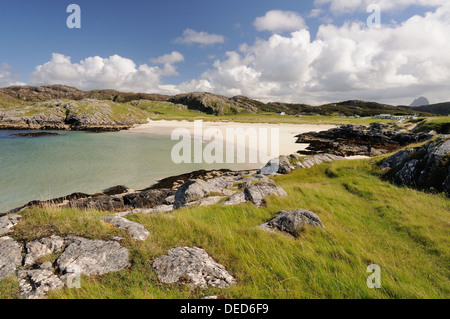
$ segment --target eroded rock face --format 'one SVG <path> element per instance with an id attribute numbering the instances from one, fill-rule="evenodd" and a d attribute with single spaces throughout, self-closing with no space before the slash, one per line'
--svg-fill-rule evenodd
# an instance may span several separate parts
<path id="1" fill-rule="evenodd" d="M 276 217 L 266 223 L 261 225 L 263 229 L 267 227 L 273 229 L 288 233 L 294 236 L 301 232 L 306 225 L 318 227 L 324 227 L 323 223 L 317 215 L 307 210 L 301 209 L 297 209 L 289 212 L 285 211 L 278 212 Z"/>
<path id="2" fill-rule="evenodd" d="M 147 239 L 150 233 L 146 230 L 144 226 L 138 223 L 133 222 L 125 218 L 121 217 L 102 217 L 102 219 L 114 225 L 114 226 L 127 231 L 132 237 L 135 241 L 143 241 Z"/>
<path id="3" fill-rule="evenodd" d="M 204 250 L 197 247 L 192 248 L 188 247 L 179 247 L 170 250 L 168 254 L 157 259 L 153 264 L 153 268 L 158 272 L 159 278 L 163 283 L 171 284 L 179 282 L 188 284 L 193 287 L 206 288 L 210 287 L 221 288 L 225 288 L 235 284 L 235 279 L 226 271 L 225 267 L 215 262 Z"/>
<path id="4" fill-rule="evenodd" d="M 0 238 L 0 280 L 8 277 L 15 274 L 16 268 L 22 264 L 22 254 L 21 256 L 22 247 L 15 241 L 11 238 L 7 236 Z"/>
<path id="5" fill-rule="evenodd" d="M 80 273 L 88 275 L 100 275 L 115 271 L 119 271 L 130 265 L 129 260 L 129 253 L 127 249 L 123 247 L 118 243 L 113 241 L 108 242 L 100 240 L 90 240 L 78 237 L 73 237 L 68 239 L 68 244 L 62 255 L 58 258 L 57 263 L 61 273 L 65 273 L 70 268 L 77 267 L 80 271 Z"/>
<path id="6" fill-rule="evenodd" d="M 384 176 L 397 184 L 422 189 L 433 189 L 439 192 L 444 192 L 450 195 L 450 139 L 438 139 L 423 146 L 411 149 L 403 150 L 393 155 L 383 162 L 381 168 L 385 170 L 389 169 Z"/>
<path id="7" fill-rule="evenodd" d="M 413 149 L 406 149 L 398 152 L 393 155 L 386 160 L 385 160 L 381 166 L 382 170 L 389 168 L 396 167 L 403 163 L 414 151 Z"/>

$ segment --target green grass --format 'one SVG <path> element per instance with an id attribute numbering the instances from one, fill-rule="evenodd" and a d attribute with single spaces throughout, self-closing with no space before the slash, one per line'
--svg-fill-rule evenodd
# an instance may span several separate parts
<path id="1" fill-rule="evenodd" d="M 259 114 L 242 113 L 230 115 L 215 116 L 189 110 L 178 105 L 172 105 L 162 102 L 153 102 L 155 106 L 143 109 L 149 113 L 149 118 L 153 120 L 184 120 L 193 121 L 197 120 L 223 122 L 230 121 L 230 122 L 249 123 L 260 123 L 279 124 L 283 123 L 290 124 L 319 124 L 336 125 L 353 124 L 368 125 L 375 122 L 385 123 L 392 122 L 388 120 L 382 120 L 369 117 L 365 118 L 345 118 L 334 116 L 304 116 L 298 117 L 290 115 L 281 116 L 274 113 L 257 113 Z"/>
<path id="2" fill-rule="evenodd" d="M 450 116 L 444 116 L 440 117 L 436 117 L 424 118 L 419 119 L 419 121 L 416 129 L 418 132 L 429 131 L 433 130 L 441 134 L 450 134 Z"/>
<path id="3" fill-rule="evenodd" d="M 66 289 L 50 293 L 50 298 L 198 298 L 209 295 L 221 295 L 227 298 L 450 298 L 449 222 L 450 202 L 445 196 L 428 194 L 407 188 L 400 188 L 382 180 L 381 173 L 371 163 L 375 160 L 338 161 L 306 169 L 299 169 L 288 175 L 276 177 L 275 182 L 287 191 L 290 196 L 282 199 L 270 198 L 267 207 L 257 208 L 250 203 L 234 207 L 213 206 L 183 209 L 168 215 L 131 215 L 130 219 L 143 224 L 152 233 L 145 242 L 134 243 L 125 232 L 118 230 L 98 219 L 103 213 L 68 210 L 34 209 L 24 213 L 25 219 L 17 225 L 12 237 L 34 239 L 53 234 L 76 234 L 91 238 L 108 239 L 115 235 L 124 237 L 122 244 L 130 250 L 132 266 L 122 271 L 94 278 L 82 277 L 82 289 Z M 218 262 L 237 278 L 238 285 L 225 290 L 209 289 L 202 290 L 160 283 L 151 265 L 154 260 L 172 248 L 183 245 L 202 247 Z M 315 212 L 325 224 L 325 229 L 308 229 L 296 239 L 280 234 L 267 233 L 255 227 L 274 216 L 277 211 L 303 208 Z M 382 289 L 370 289 L 366 287 L 367 266 L 373 263 L 381 267 Z M 0 297 L 14 296 L 17 287 L 12 280 L 0 284 Z"/>

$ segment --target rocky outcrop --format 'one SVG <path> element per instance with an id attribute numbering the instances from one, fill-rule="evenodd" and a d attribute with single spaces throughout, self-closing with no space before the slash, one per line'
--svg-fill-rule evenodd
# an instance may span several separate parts
<path id="1" fill-rule="evenodd" d="M 21 297 L 24 299 L 42 299 L 46 298 L 46 294 L 50 291 L 58 289 L 62 289 L 66 284 L 54 273 L 53 269 L 48 269 L 48 263 L 43 268 L 39 269 L 26 269 L 18 271 L 18 277 L 20 289 Z"/>
<path id="2" fill-rule="evenodd" d="M 268 162 L 264 167 L 260 169 L 258 173 L 264 175 L 288 174 L 293 170 L 296 169 L 292 165 L 288 157 L 284 156 L 282 157 L 273 159 Z"/>
<path id="3" fill-rule="evenodd" d="M 123 247 L 118 243 L 113 241 L 90 240 L 79 237 L 67 238 L 68 243 L 62 255 L 58 258 L 56 262 L 60 272 L 63 274 L 72 268 L 77 268 L 81 274 L 85 274 L 89 276 L 106 274 L 106 273 L 119 271 L 129 266 L 129 253 L 127 249 Z"/>
<path id="4" fill-rule="evenodd" d="M 188 247 L 177 247 L 169 251 L 168 255 L 163 256 L 154 261 L 153 268 L 157 271 L 159 280 L 164 283 L 168 284 L 179 283 L 187 284 L 195 288 L 225 288 L 235 284 L 235 279 L 226 271 L 225 267 L 215 262 L 203 249 L 196 247 L 192 248 Z"/>
<path id="5" fill-rule="evenodd" d="M 145 115 L 139 117 L 135 115 L 144 112 L 141 110 L 128 105 L 121 106 L 124 110 L 128 112 L 126 116 L 114 113 L 113 106 L 110 102 L 88 99 L 79 101 L 73 101 L 53 100 L 44 102 L 29 103 L 2 110 L 0 107 L 0 129 L 19 130 L 80 130 L 101 132 L 106 131 L 115 131 L 127 129 L 137 124 L 143 124 L 147 121 L 141 118 Z"/>
<path id="6" fill-rule="evenodd" d="M 171 191 L 170 189 L 152 189 L 149 190 L 128 194 L 123 197 L 124 205 L 129 207 L 138 208 L 152 208 L 159 205 L 163 204 L 165 200 L 169 195 Z"/>
<path id="7" fill-rule="evenodd" d="M 416 148 L 402 150 L 391 156 L 380 165 L 383 170 L 389 170 L 385 173 L 385 177 L 397 184 L 422 189 L 431 190 L 439 192 L 445 192 L 448 196 L 450 193 L 450 139 L 437 138 L 438 139 Z"/>
<path id="8" fill-rule="evenodd" d="M 327 153 L 342 156 L 353 156 L 357 155 L 368 156 L 376 156 L 393 152 L 413 143 L 423 142 L 432 138 L 432 134 L 423 132 L 419 133 L 403 132 L 398 132 L 378 123 L 374 123 L 369 127 L 358 125 L 346 125 L 326 131 L 305 133 L 295 136 L 298 138 L 297 143 L 305 143 L 310 144 L 305 151 L 302 151 L 301 154 L 311 155 L 323 153 Z"/>
<path id="9" fill-rule="evenodd" d="M 16 241 L 9 237 L 5 236 L 0 238 L 0 280 L 8 277 L 15 274 L 17 267 L 21 266 L 22 260 L 22 248 Z"/>
<path id="10" fill-rule="evenodd" d="M 34 138 L 52 136 L 58 136 L 61 134 L 49 132 L 27 132 L 25 133 L 20 133 L 12 134 L 12 136 L 19 137 L 23 137 Z"/>
<path id="11" fill-rule="evenodd" d="M 33 201 L 14 211 L 20 211 L 28 207 L 44 207 L 53 206 L 63 208 L 75 208 L 83 210 L 95 210 L 113 212 L 118 212 L 131 211 L 141 209 L 150 209 L 162 205 L 168 196 L 173 192 L 169 189 L 152 189 L 141 191 L 134 191 L 122 186 L 117 186 L 109 189 L 102 193 L 92 195 L 80 193 L 76 193 L 63 197 L 46 201 Z"/>
<path id="12" fill-rule="evenodd" d="M 301 156 L 298 154 L 291 154 L 291 155 L 273 159 L 268 162 L 265 166 L 258 171 L 259 174 L 267 175 L 288 174 L 297 168 L 310 168 L 316 165 L 321 164 L 324 162 L 331 162 L 344 159 L 344 157 L 339 156 L 331 154 L 321 154 L 310 156 Z"/>
<path id="13" fill-rule="evenodd" d="M 309 156 L 302 158 L 301 158 L 296 162 L 294 163 L 294 167 L 299 168 L 310 168 L 316 165 L 319 165 L 323 163 L 328 163 L 345 159 L 344 157 L 339 156 L 331 154 L 319 154 L 317 155 Z"/>
<path id="14" fill-rule="evenodd" d="M 119 229 L 126 230 L 131 236 L 135 241 L 143 241 L 147 239 L 150 233 L 146 230 L 144 226 L 138 223 L 133 222 L 125 218 L 121 217 L 113 217 L 107 216 L 109 217 L 102 217 L 103 220 L 119 228 Z"/>
<path id="15" fill-rule="evenodd" d="M 26 254 L 24 262 L 25 267 L 33 265 L 37 263 L 40 258 L 47 256 L 51 254 L 55 254 L 61 251 L 65 243 L 64 239 L 58 236 L 53 236 L 45 238 L 37 241 L 30 242 L 26 244 Z"/>
<path id="16" fill-rule="evenodd" d="M 82 275 L 100 275 L 115 271 L 119 271 L 130 265 L 128 250 L 115 241 L 90 240 L 79 237 L 73 237 L 63 238 L 55 235 L 26 243 L 26 254 L 23 261 L 22 254 L 22 247 L 10 237 L 0 237 L 0 279 L 17 274 L 20 289 L 21 297 L 25 299 L 44 299 L 49 291 L 62 288 L 69 282 L 71 274 Z M 23 267 L 17 270 L 23 264 Z"/>
<path id="17" fill-rule="evenodd" d="M 11 231 L 13 227 L 17 224 L 22 217 L 21 215 L 15 214 L 8 214 L 10 215 L 5 215 L 0 217 L 0 236 L 5 234 Z"/>
<path id="18" fill-rule="evenodd" d="M 233 187 L 234 183 L 238 180 L 230 176 L 222 176 L 205 181 L 197 180 L 189 180 L 179 187 L 175 195 L 173 204 L 175 209 L 182 207 L 191 202 L 197 201 L 213 193 L 218 193 L 222 194 L 226 193 L 230 194 L 226 189 Z"/>
<path id="19" fill-rule="evenodd" d="M 269 230 L 276 230 L 287 233 L 296 237 L 305 227 L 307 225 L 315 227 L 324 227 L 323 223 L 317 215 L 307 210 L 301 209 L 297 209 L 292 211 L 282 211 L 278 212 L 276 217 L 264 224 L 260 226 L 262 229 Z"/>
<path id="20" fill-rule="evenodd" d="M 229 198 L 220 204 L 223 206 L 228 206 L 243 203 L 247 201 L 251 201 L 255 206 L 259 207 L 265 204 L 268 196 L 274 195 L 278 197 L 283 197 L 288 195 L 282 188 L 270 183 L 261 182 L 263 183 L 257 183 L 245 188 L 244 190 L 229 197 Z"/>

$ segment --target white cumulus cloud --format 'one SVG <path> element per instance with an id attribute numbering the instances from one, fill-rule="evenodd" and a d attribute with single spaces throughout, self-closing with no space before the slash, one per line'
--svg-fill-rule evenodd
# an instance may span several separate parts
<path id="1" fill-rule="evenodd" d="M 335 14 L 351 13 L 357 11 L 366 11 L 367 7 L 372 4 L 378 4 L 382 10 L 398 10 L 403 9 L 410 6 L 420 6 L 432 8 L 438 7 L 447 3 L 448 3 L 448 0 L 380 0 L 376 1 L 372 0 L 315 0 L 314 3 L 317 6 L 329 5 L 330 11 Z"/>
<path id="2" fill-rule="evenodd" d="M 114 55 L 108 58 L 103 58 L 98 56 L 85 58 L 78 63 L 73 63 L 70 57 L 57 53 L 53 53 L 50 61 L 42 65 L 37 66 L 35 70 L 30 74 L 29 79 L 30 84 L 36 85 L 55 84 L 64 84 L 86 90 L 99 89 L 114 89 L 123 91 L 138 92 L 158 92 L 163 93 L 166 91 L 161 82 L 161 77 L 175 75 L 177 74 L 175 67 L 171 63 L 166 63 L 163 68 L 143 64 L 138 66 L 130 59 L 124 58 L 118 55 Z M 160 57 L 162 61 L 170 62 L 170 58 Z"/>
<path id="3" fill-rule="evenodd" d="M 265 100 L 277 100 L 297 102 L 318 103 L 354 98 L 401 104 L 410 103 L 414 97 L 424 95 L 436 102 L 450 99 L 448 87 L 450 78 L 450 6 L 443 6 L 423 16 L 414 16 L 400 24 L 371 30 L 363 22 L 347 23 L 341 26 L 327 25 L 320 26 L 317 36 L 313 41 L 308 30 L 304 29 L 293 32 L 288 36 L 275 34 L 266 40 L 258 40 L 252 45 L 241 46 L 241 52 L 228 52 L 225 59 L 215 61 L 214 66 L 203 74 L 201 81 L 192 81 L 184 84 L 184 88 L 212 88 L 214 92 L 227 95 L 241 94 Z"/>
<path id="4" fill-rule="evenodd" d="M 161 56 L 160 57 L 151 59 L 151 62 L 155 64 L 173 64 L 181 62 L 184 62 L 184 56 L 180 53 L 176 51 L 173 51 L 172 53 Z"/>
<path id="5" fill-rule="evenodd" d="M 226 41 L 225 40 L 224 36 L 216 34 L 210 34 L 204 31 L 198 32 L 192 29 L 187 29 L 183 31 L 183 35 L 175 40 L 174 42 L 177 43 L 188 44 L 211 45 L 219 43 L 223 43 Z"/>
<path id="6" fill-rule="evenodd" d="M 264 16 L 256 18 L 253 24 L 258 31 L 270 31 L 275 33 L 278 32 L 294 31 L 302 29 L 307 27 L 304 20 L 298 13 L 290 11 L 272 10 L 267 12 Z"/>
<path id="7" fill-rule="evenodd" d="M 0 87 L 4 87 L 16 85 L 23 85 L 24 83 L 17 81 L 19 77 L 19 75 L 11 73 L 12 69 L 12 67 L 6 63 L 2 63 L 4 64 L 0 64 Z"/>

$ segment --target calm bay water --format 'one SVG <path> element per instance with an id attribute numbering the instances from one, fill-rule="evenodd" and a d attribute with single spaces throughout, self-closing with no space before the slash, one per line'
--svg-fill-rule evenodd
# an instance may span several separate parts
<path id="1" fill-rule="evenodd" d="M 168 136 L 129 133 L 125 134 L 116 132 L 99 134 L 80 132 L 65 132 L 60 136 L 52 136 L 36 138 L 15 137 L 11 135 L 19 131 L 0 131 L 0 214 L 35 200 L 46 200 L 63 196 L 76 192 L 96 193 L 115 185 L 125 185 L 134 189 L 142 189 L 147 187 L 162 178 L 189 172 L 200 169 L 217 169 L 221 168 L 238 169 L 244 169 L 255 168 L 255 164 L 174 164 L 171 159 L 171 150 L 176 141 L 172 141 Z"/>

